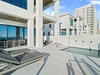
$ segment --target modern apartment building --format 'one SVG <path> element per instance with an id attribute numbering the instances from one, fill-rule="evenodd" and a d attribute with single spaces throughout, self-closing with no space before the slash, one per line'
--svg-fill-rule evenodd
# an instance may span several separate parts
<path id="1" fill-rule="evenodd" d="M 80 17 L 75 17 L 72 15 L 68 13 L 63 13 L 62 15 L 61 13 L 59 20 L 60 20 L 59 23 L 59 36 L 63 36 L 76 35 L 81 35 L 83 31 L 82 24 L 82 20 L 84 20 Z M 54 36 L 55 34 L 55 25 L 52 23 L 48 24 L 46 24 L 43 28 L 43 35 L 46 36 Z"/>
<path id="2" fill-rule="evenodd" d="M 75 16 L 79 16 L 83 18 L 83 30 L 84 30 L 82 34 L 86 34 L 91 35 L 97 34 L 97 23 L 96 10 L 94 5 L 92 4 L 87 5 L 82 7 L 77 8 L 75 11 Z"/>
<path id="3" fill-rule="evenodd" d="M 54 23 L 56 27 L 55 28 L 56 32 L 55 33 L 55 37 L 59 36 L 58 35 L 59 30 L 58 26 L 59 22 L 59 6 L 60 0 L 0 0 L 0 34 L 3 34 L 1 35 L 0 36 L 1 40 L 3 38 L 4 40 L 3 41 L 5 41 L 9 43 L 10 39 L 13 42 L 19 40 L 23 40 L 27 39 L 27 45 L 30 46 L 34 46 L 34 42 L 36 42 L 36 47 L 42 47 L 43 45 L 43 25 L 46 24 L 50 23 Z M 47 9 L 48 8 L 53 5 L 54 5 L 55 10 L 54 8 L 56 14 L 55 17 L 53 17 L 44 13 L 43 10 Z M 36 37 L 36 40 L 34 40 L 34 37 Z M 2 42 L 2 40 L 0 41 Z M 16 43 L 15 44 L 16 46 Z"/>

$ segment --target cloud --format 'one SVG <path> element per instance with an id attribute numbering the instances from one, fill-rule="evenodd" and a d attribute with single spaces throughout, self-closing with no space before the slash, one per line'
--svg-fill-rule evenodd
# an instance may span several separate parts
<path id="1" fill-rule="evenodd" d="M 91 0 L 91 4 L 92 3 L 96 5 L 99 4 L 100 6 L 100 0 Z"/>
<path id="2" fill-rule="evenodd" d="M 67 8 L 64 6 L 66 5 L 60 5 L 60 10 L 63 9 Z"/>
<path id="3" fill-rule="evenodd" d="M 54 16 L 55 14 L 54 10 L 51 8 L 47 8 L 49 9 L 44 10 L 44 14 L 45 13 L 48 15 Z"/>

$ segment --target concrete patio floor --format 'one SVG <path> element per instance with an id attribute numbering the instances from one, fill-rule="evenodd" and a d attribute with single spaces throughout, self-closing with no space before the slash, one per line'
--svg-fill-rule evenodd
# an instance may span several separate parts
<path id="1" fill-rule="evenodd" d="M 40 52 L 46 52 L 47 56 L 46 61 L 47 62 L 43 63 L 43 60 L 41 60 L 39 61 L 26 66 L 19 69 L 10 73 L 11 74 L 6 74 L 9 75 L 100 75 L 100 58 L 96 58 L 83 55 L 76 54 L 62 51 L 59 50 L 59 48 L 54 48 L 46 46 L 47 47 L 40 48 L 30 47 L 29 49 L 33 50 L 34 49 L 39 51 Z"/>

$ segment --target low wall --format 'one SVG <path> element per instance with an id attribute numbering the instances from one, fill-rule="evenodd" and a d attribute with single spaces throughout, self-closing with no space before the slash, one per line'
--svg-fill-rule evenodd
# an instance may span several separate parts
<path id="1" fill-rule="evenodd" d="M 78 47 L 87 48 L 98 49 L 98 45 L 100 42 L 100 35 L 83 35 L 85 36 L 81 35 L 79 36 L 70 36 L 70 46 Z"/>
<path id="2" fill-rule="evenodd" d="M 64 45 L 76 47 L 86 48 L 97 49 L 98 49 L 98 46 L 100 42 L 100 35 L 79 35 L 75 36 L 77 35 L 73 35 L 71 36 L 59 36 L 58 41 L 55 41 L 57 38 L 53 36 L 48 37 L 44 36 L 46 37 L 43 39 L 47 40 L 46 39 L 51 41 L 52 39 L 52 41 L 60 43 Z"/>

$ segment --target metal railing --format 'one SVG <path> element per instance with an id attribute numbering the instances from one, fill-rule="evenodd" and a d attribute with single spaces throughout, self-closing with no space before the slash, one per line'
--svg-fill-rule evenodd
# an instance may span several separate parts
<path id="1" fill-rule="evenodd" d="M 25 40 L 11 40 L 7 41 L 0 41 L 0 48 L 8 48 L 20 46 L 26 45 L 26 44 Z"/>

